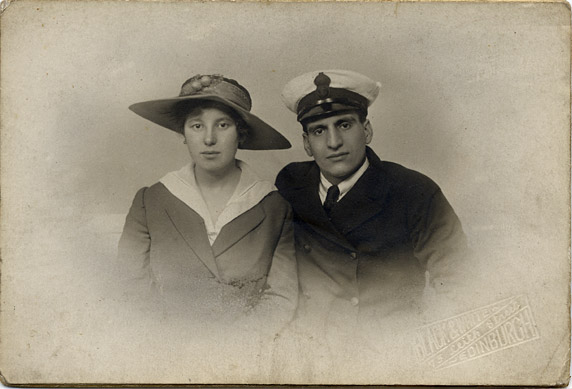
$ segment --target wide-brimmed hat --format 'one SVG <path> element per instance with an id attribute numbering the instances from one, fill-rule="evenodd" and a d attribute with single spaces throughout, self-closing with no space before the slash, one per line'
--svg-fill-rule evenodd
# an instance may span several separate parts
<path id="1" fill-rule="evenodd" d="M 189 102 L 214 101 L 219 102 L 233 109 L 245 122 L 249 128 L 248 135 L 238 147 L 242 149 L 260 150 L 285 149 L 292 147 L 290 143 L 285 137 L 272 127 L 250 112 L 252 103 L 248 91 L 235 81 L 219 75 L 198 75 L 194 76 L 183 83 L 179 96 L 170 98 L 142 102 L 131 105 L 129 109 L 146 119 L 176 132 L 181 132 L 180 124 L 175 115 L 175 106 L 179 103 L 185 101 Z"/>

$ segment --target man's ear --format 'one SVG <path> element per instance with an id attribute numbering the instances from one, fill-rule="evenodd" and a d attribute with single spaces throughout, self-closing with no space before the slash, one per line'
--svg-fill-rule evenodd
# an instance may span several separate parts
<path id="1" fill-rule="evenodd" d="M 370 122 L 367 118 L 366 121 L 364 123 L 364 127 L 366 144 L 370 144 L 371 141 L 373 137 L 373 130 Z"/>
<path id="2" fill-rule="evenodd" d="M 303 132 L 303 142 L 306 153 L 309 157 L 312 157 L 313 155 L 308 137 L 308 134 L 305 132 Z"/>

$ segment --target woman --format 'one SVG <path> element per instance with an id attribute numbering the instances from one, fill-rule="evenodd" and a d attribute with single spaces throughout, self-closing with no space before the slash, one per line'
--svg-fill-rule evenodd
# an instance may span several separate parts
<path id="1" fill-rule="evenodd" d="M 157 183 L 138 191 L 128 214 L 119 245 L 119 257 L 138 284 L 149 286 L 149 291 L 141 292 L 140 287 L 134 298 L 150 299 L 149 292 L 171 318 L 206 324 L 242 324 L 245 328 L 263 325 L 262 330 L 274 333 L 291 318 L 296 306 L 298 290 L 290 207 L 270 182 L 262 180 L 242 161 L 235 159 L 237 149 L 265 150 L 290 148 L 290 144 L 282 135 L 250 112 L 252 101 L 247 90 L 235 81 L 219 75 L 197 75 L 183 83 L 179 97 L 136 103 L 129 108 L 146 119 L 183 135 L 192 162 L 178 171 L 168 173 Z"/>

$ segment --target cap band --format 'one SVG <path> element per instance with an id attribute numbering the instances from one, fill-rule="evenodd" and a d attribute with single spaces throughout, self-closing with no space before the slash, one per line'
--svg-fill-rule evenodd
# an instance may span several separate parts
<path id="1" fill-rule="evenodd" d="M 359 94 L 342 88 L 329 88 L 329 97 L 325 99 L 319 97 L 317 90 L 303 97 L 298 104 L 297 111 L 297 120 L 301 121 L 313 116 L 319 116 L 339 110 L 356 109 L 367 113 L 368 104 L 368 100 Z"/>

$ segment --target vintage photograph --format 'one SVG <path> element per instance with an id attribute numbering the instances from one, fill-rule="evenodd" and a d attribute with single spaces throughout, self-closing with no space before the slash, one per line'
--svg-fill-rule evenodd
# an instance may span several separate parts
<path id="1" fill-rule="evenodd" d="M 570 5 L 565 2 L 200 2 L 19 0 L 6 6 L 0 17 L 0 254 L 0 372 L 4 385 L 178 385 L 233 384 L 356 385 L 474 385 L 567 386 L 570 373 Z"/>

